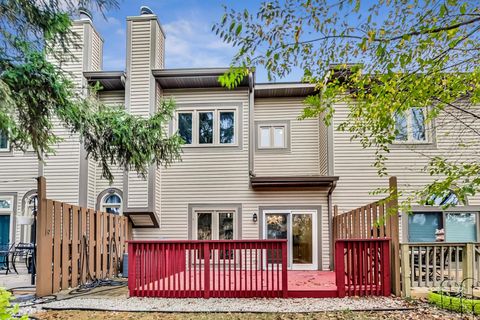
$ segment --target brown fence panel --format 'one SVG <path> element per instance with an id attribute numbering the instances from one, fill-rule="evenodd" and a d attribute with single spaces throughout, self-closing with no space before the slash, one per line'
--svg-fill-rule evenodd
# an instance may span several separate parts
<path id="1" fill-rule="evenodd" d="M 127 217 L 114 215 L 56 201 L 46 198 L 46 183 L 44 177 L 39 177 L 38 183 L 39 197 L 39 208 L 37 220 L 37 257 L 36 261 L 37 273 L 37 279 L 36 292 L 37 296 L 46 296 L 68 288 L 75 287 L 97 279 L 117 276 L 119 270 L 118 265 L 126 249 L 125 242 L 129 233 Z"/>

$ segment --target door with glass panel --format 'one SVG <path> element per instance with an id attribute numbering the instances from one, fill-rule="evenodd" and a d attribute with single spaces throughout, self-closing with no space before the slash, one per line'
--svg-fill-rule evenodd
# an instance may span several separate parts
<path id="1" fill-rule="evenodd" d="M 265 213 L 264 222 L 265 220 L 265 229 L 264 231 L 265 239 L 287 239 L 288 263 L 289 268 L 297 270 L 313 270 L 317 269 L 318 263 L 318 259 L 317 254 L 318 250 L 317 225 L 316 221 L 318 212 L 314 211 L 269 211 Z M 280 257 L 268 255 L 267 256 L 267 264 Z"/>
<path id="2" fill-rule="evenodd" d="M 198 240 L 232 240 L 236 238 L 235 225 L 235 218 L 234 220 L 235 211 L 223 210 L 207 210 L 203 211 L 196 211 L 194 217 L 194 238 Z M 218 252 L 218 256 L 215 257 L 215 260 L 229 258 L 227 259 L 232 259 L 232 253 L 227 250 L 224 252 Z"/>

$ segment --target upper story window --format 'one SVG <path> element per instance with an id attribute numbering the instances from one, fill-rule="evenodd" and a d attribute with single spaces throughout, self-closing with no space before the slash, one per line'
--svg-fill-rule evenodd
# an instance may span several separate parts
<path id="1" fill-rule="evenodd" d="M 101 207 L 101 211 L 107 212 L 112 214 L 121 215 L 123 211 L 122 208 L 122 200 L 120 196 L 116 193 L 108 193 L 102 200 Z"/>
<path id="2" fill-rule="evenodd" d="M 424 108 L 415 107 L 404 113 L 395 113 L 395 142 L 400 143 L 428 143 L 428 139 L 426 125 L 426 109 Z"/>
<path id="3" fill-rule="evenodd" d="M 237 109 L 232 109 L 215 108 L 213 109 L 197 109 L 185 111 L 179 111 L 177 114 L 177 131 L 184 141 L 185 145 L 196 146 L 222 146 L 235 145 L 237 142 Z"/>
<path id="4" fill-rule="evenodd" d="M 258 123 L 257 133 L 258 139 L 257 143 L 258 149 L 286 149 L 288 146 L 288 141 L 287 137 L 288 133 L 288 127 L 287 123 Z"/>
<path id="5" fill-rule="evenodd" d="M 10 151 L 10 147 L 8 139 L 7 134 L 0 130 L 0 151 Z"/>

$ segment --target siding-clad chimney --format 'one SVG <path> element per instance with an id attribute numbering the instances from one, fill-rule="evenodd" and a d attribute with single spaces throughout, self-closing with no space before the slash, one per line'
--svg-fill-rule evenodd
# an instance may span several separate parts
<path id="1" fill-rule="evenodd" d="M 152 75 L 152 69 L 164 68 L 164 44 L 165 36 L 156 16 L 150 9 L 142 7 L 140 16 L 127 17 L 127 45 L 126 72 L 127 76 L 125 94 L 125 104 L 126 108 L 131 114 L 144 117 L 148 117 L 156 111 L 159 92 L 154 78 Z M 135 172 L 130 172 L 125 175 L 124 190 L 125 212 L 134 212 L 143 211 L 154 212 L 155 194 L 155 169 L 153 165 L 149 171 L 147 179 L 144 179 Z"/>
<path id="2" fill-rule="evenodd" d="M 56 200 L 63 201 L 75 204 L 77 203 L 83 206 L 87 206 L 87 199 L 89 178 L 88 171 L 88 161 L 85 160 L 85 155 L 77 134 L 71 135 L 69 130 L 58 123 L 54 128 L 54 132 L 64 140 L 55 147 L 55 154 L 50 156 L 46 159 L 45 166 L 39 170 L 39 174 L 45 175 L 48 182 L 47 196 Z M 100 70 L 102 66 L 102 58 L 103 40 L 95 29 L 91 17 L 86 13 L 80 14 L 80 19 L 73 21 L 72 30 L 75 34 L 70 47 L 70 55 L 65 55 L 65 59 L 60 60 L 50 57 L 50 61 L 58 65 L 70 76 L 76 87 L 82 94 L 87 94 L 87 82 L 83 75 L 83 71 L 93 71 Z"/>

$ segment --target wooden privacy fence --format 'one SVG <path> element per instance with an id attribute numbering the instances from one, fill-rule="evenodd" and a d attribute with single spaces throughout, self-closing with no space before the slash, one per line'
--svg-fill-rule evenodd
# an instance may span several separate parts
<path id="1" fill-rule="evenodd" d="M 349 239 L 337 241 L 335 251 L 336 283 L 339 297 L 352 296 L 389 296 L 391 291 L 390 284 L 390 239 Z"/>
<path id="2" fill-rule="evenodd" d="M 259 297 L 287 297 L 287 240 L 247 240 L 169 241 L 150 241 L 128 241 L 129 262 L 128 283 L 130 296 L 180 298 L 199 298 L 222 297 L 236 298 Z"/>
<path id="3" fill-rule="evenodd" d="M 387 238 L 391 239 L 390 244 L 390 253 L 391 261 L 390 265 L 392 293 L 399 296 L 401 292 L 400 277 L 400 261 L 399 238 L 399 221 L 398 204 L 397 181 L 396 177 L 389 178 L 389 185 L 390 195 L 386 198 L 346 212 L 338 215 L 338 209 L 335 205 L 335 214 L 333 218 L 333 235 L 334 243 L 339 240 L 350 239 L 383 239 Z"/>
<path id="4" fill-rule="evenodd" d="M 421 287 L 436 288 L 454 286 L 459 286 L 463 284 L 465 289 L 469 290 L 473 287 L 480 287 L 480 243 L 452 243 L 436 242 L 434 243 L 409 243 L 401 244 L 402 278 L 402 291 L 404 296 L 409 297 L 411 294 L 411 289 Z"/>
<path id="5" fill-rule="evenodd" d="M 37 221 L 37 226 L 36 291 L 37 296 L 43 296 L 52 294 L 64 289 L 78 286 L 95 279 L 110 278 L 118 274 L 120 262 L 126 249 L 126 243 L 129 227 L 127 217 L 110 214 L 52 200 L 46 198 L 46 183 L 44 177 L 39 177 L 38 184 L 39 206 Z"/>

